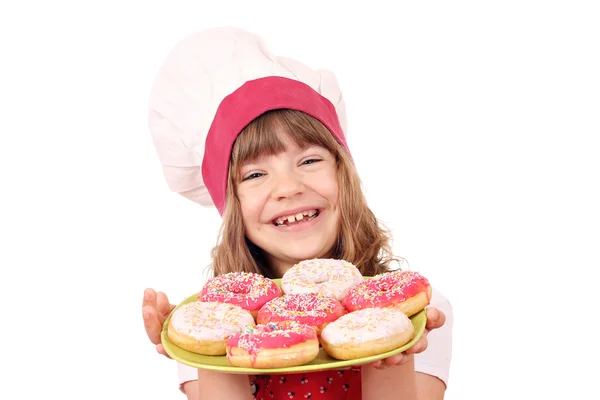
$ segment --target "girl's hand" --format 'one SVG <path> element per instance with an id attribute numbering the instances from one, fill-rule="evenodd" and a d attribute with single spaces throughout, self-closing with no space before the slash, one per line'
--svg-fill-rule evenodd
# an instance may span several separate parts
<path id="1" fill-rule="evenodd" d="M 156 292 L 152 289 L 146 289 L 144 292 L 144 296 L 142 310 L 143 319 L 146 332 L 151 342 L 156 345 L 157 352 L 170 358 L 164 349 L 161 343 L 161 337 L 162 325 L 171 312 L 175 307 L 175 305 L 170 304 L 166 295 L 162 292 Z"/>
<path id="2" fill-rule="evenodd" d="M 379 360 L 369 364 L 371 366 L 378 369 L 385 369 L 395 365 L 401 365 L 409 361 L 413 354 L 422 353 L 428 347 L 427 336 L 429 331 L 443 326 L 446 320 L 445 314 L 436 308 L 434 307 L 427 307 L 426 310 L 427 321 L 424 333 L 416 343 L 404 352 L 382 360 Z"/>

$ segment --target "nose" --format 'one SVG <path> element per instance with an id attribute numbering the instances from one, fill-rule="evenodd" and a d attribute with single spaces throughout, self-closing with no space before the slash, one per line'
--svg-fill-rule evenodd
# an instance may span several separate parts
<path id="1" fill-rule="evenodd" d="M 272 192 L 273 198 L 280 200 L 294 197 L 304 192 L 305 186 L 301 178 L 296 174 L 292 172 L 280 172 L 275 176 L 273 189 Z"/>

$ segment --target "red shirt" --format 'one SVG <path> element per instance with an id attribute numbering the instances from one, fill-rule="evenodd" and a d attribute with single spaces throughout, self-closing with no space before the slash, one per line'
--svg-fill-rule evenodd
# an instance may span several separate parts
<path id="1" fill-rule="evenodd" d="M 361 371 L 359 367 L 342 370 L 332 370 L 295 374 L 273 375 L 255 375 L 249 376 L 253 398 L 257 400 L 274 400 L 307 399 L 348 400 L 361 400 Z"/>

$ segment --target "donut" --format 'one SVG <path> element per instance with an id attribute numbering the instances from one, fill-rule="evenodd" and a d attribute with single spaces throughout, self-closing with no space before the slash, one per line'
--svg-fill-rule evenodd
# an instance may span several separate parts
<path id="1" fill-rule="evenodd" d="M 245 327 L 244 331 L 231 336 L 227 341 L 227 359 L 231 365 L 238 367 L 263 369 L 268 368 L 282 368 L 303 365 L 315 359 L 320 351 L 319 342 L 315 330 L 309 326 L 292 321 L 282 321 Z"/>
<path id="2" fill-rule="evenodd" d="M 290 268 L 283 276 L 281 280 L 282 289 L 284 294 L 309 293 L 321 293 L 326 296 L 332 297 L 339 301 L 343 299 L 350 288 L 363 281 L 363 277 L 357 267 L 350 263 L 344 260 L 330 259 L 312 259 L 302 261 Z"/>
<path id="3" fill-rule="evenodd" d="M 198 300 L 202 301 L 227 303 L 239 306 L 249 311 L 255 319 L 259 309 L 267 302 L 277 297 L 281 296 L 281 291 L 275 282 L 257 273 L 239 272 L 232 272 L 209 279 L 202 288 L 198 296 Z"/>
<path id="4" fill-rule="evenodd" d="M 318 336 L 324 327 L 329 323 L 334 321 L 345 313 L 342 304 L 334 298 L 318 293 L 298 293 L 296 294 L 287 294 L 272 300 L 265 304 L 258 312 L 257 319 L 257 324 L 265 324 L 269 322 L 294 321 L 311 326 L 316 332 Z"/>
<path id="5" fill-rule="evenodd" d="M 192 301 L 179 307 L 173 311 L 167 329 L 168 338 L 177 346 L 191 352 L 206 355 L 226 355 L 226 339 L 242 330 L 249 325 L 254 325 L 254 319 L 249 312 L 235 305 L 225 303 Z"/>
<path id="6" fill-rule="evenodd" d="M 351 360 L 381 354 L 399 348 L 408 342 L 414 337 L 415 331 L 410 319 L 402 312 L 394 308 L 369 308 L 348 313 L 326 326 L 321 333 L 320 342 L 325 352 L 332 357 L 341 360 Z"/>
<path id="7" fill-rule="evenodd" d="M 351 289 L 343 300 L 342 303 L 347 311 L 350 312 L 362 309 L 376 307 L 395 307 L 409 317 L 422 310 L 430 303 L 432 289 L 427 279 L 418 273 L 413 271 L 393 271 L 378 275 L 362 282 Z"/>

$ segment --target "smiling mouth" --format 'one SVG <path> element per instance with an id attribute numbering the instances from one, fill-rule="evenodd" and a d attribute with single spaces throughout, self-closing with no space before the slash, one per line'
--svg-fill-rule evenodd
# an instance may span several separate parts
<path id="1" fill-rule="evenodd" d="M 311 210 L 307 210 L 296 214 L 292 214 L 287 216 L 280 217 L 272 221 L 275 226 L 288 226 L 295 225 L 309 221 L 315 218 L 319 215 L 319 211 L 315 209 Z"/>

